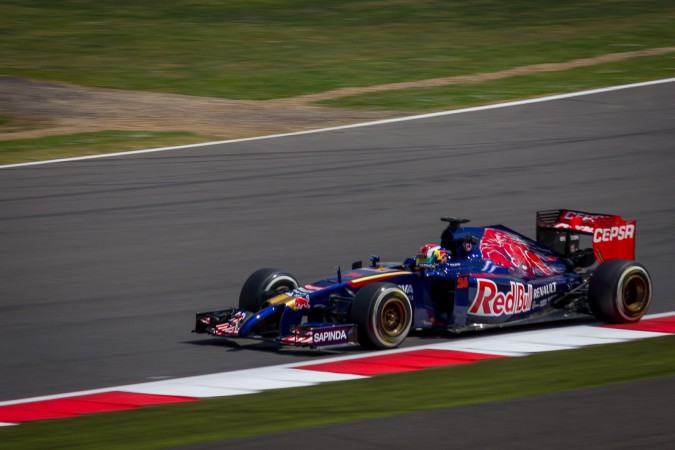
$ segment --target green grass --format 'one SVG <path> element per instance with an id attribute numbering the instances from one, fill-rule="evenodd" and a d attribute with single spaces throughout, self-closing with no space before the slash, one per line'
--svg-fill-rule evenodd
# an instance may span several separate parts
<path id="1" fill-rule="evenodd" d="M 34 161 L 90 155 L 139 149 L 197 143 L 216 139 L 185 132 L 157 132 L 135 131 L 104 131 L 66 135 L 59 135 L 32 139 L 12 140 L 0 141 L 0 165 Z"/>
<path id="2" fill-rule="evenodd" d="M 335 89 L 488 72 L 540 63 L 561 62 L 604 54 L 675 45 L 675 3 L 670 0 L 568 0 L 401 0 L 386 2 L 375 0 L 218 0 L 211 1 L 171 0 L 153 3 L 124 0 L 82 1 L 6 0 L 0 4 L 0 75 L 26 77 L 92 86 L 254 100 L 290 97 Z M 475 105 L 579 89 L 672 76 L 672 57 L 638 58 L 611 66 L 512 78 L 495 82 L 443 88 L 396 91 L 352 97 L 323 103 L 343 107 L 422 111 Z M 105 139 L 105 133 L 57 137 L 55 144 L 47 140 L 7 141 L 0 144 L 0 164 L 196 142 L 204 139 L 195 135 L 143 133 L 153 137 L 125 139 L 111 131 L 112 137 Z M 16 122 L 2 112 L 0 133 L 38 126 L 35 117 L 25 117 Z M 93 141 L 76 144 L 83 137 Z"/>
<path id="3" fill-rule="evenodd" d="M 154 449 L 236 438 L 287 430 L 437 409 L 651 378 L 675 376 L 675 335 L 633 342 L 590 347 L 582 349 L 538 354 L 526 357 L 483 361 L 478 364 L 430 369 L 418 372 L 383 376 L 370 379 L 332 383 L 317 386 L 269 391 L 261 394 L 212 399 L 170 406 L 150 407 L 134 411 L 85 416 L 70 419 L 28 423 L 15 427 L 0 428 L 0 448 L 17 450 L 41 448 L 58 449 L 115 449 L 119 448 Z"/>
<path id="4" fill-rule="evenodd" d="M 323 91 L 346 86 L 365 86 L 392 82 L 493 71 L 545 62 L 559 62 L 584 57 L 675 44 L 675 3 L 670 0 L 566 0 L 403 0 L 388 2 L 369 0 L 246 0 L 212 1 L 168 0 L 160 2 L 111 1 L 46 1 L 4 0 L 0 6 L 1 74 L 64 81 L 85 85 L 243 99 L 270 99 Z"/>
<path id="5" fill-rule="evenodd" d="M 453 109 L 560 93 L 565 93 L 642 81 L 675 77 L 675 52 L 659 56 L 633 58 L 619 62 L 602 64 L 563 71 L 514 76 L 498 80 L 475 83 L 452 85 L 442 87 L 393 90 L 338 98 L 317 103 L 326 106 L 334 106 L 350 108 L 423 111 L 428 110 Z"/>

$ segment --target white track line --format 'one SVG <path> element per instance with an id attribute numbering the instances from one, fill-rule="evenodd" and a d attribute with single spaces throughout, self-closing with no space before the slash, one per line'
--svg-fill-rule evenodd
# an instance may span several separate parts
<path id="1" fill-rule="evenodd" d="M 418 115 L 338 126 L 311 130 L 237 139 L 210 142 L 195 144 L 129 151 L 60 159 L 4 165 L 0 165 L 0 169 L 20 167 L 96 159 L 139 154 L 169 151 L 215 145 L 236 143 L 260 140 L 280 138 L 340 130 L 424 119 L 450 115 L 459 114 L 545 102 L 620 90 L 643 87 L 667 83 L 675 82 L 675 78 L 663 79 L 595 89 L 515 101 L 454 110 L 443 111 Z"/>
<path id="2" fill-rule="evenodd" d="M 675 312 L 670 311 L 672 312 L 668 312 L 651 314 L 646 315 L 645 318 L 654 319 L 660 318 L 663 317 L 669 317 L 674 315 L 675 313 Z"/>

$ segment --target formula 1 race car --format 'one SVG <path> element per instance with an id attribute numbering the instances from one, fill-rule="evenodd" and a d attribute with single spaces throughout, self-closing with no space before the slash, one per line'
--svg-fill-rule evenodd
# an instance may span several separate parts
<path id="1" fill-rule="evenodd" d="M 373 255 L 367 268 L 357 261 L 345 274 L 338 268 L 334 276 L 301 286 L 293 276 L 277 269 L 264 268 L 252 273 L 241 289 L 238 308 L 197 313 L 194 332 L 232 338 L 242 337 L 268 340 L 284 345 L 324 348 L 358 345 L 371 348 L 394 348 L 401 344 L 412 330 L 444 330 L 455 332 L 591 316 L 608 323 L 628 323 L 640 320 L 650 306 L 653 282 L 644 266 L 634 261 L 636 226 L 634 220 L 625 220 L 618 216 L 567 210 L 538 211 L 536 241 L 501 225 L 482 227 L 463 226 L 468 220 L 457 218 L 442 218 L 447 224 L 438 244 L 425 244 L 416 256 L 397 263 L 381 263 L 379 257 Z"/>

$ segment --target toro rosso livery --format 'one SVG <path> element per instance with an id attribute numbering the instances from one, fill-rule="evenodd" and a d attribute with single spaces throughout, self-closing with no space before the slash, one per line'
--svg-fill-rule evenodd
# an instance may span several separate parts
<path id="1" fill-rule="evenodd" d="M 537 212 L 537 237 L 533 240 L 504 226 L 473 227 L 463 226 L 468 220 L 457 218 L 442 218 L 447 224 L 439 243 L 424 245 L 416 256 L 399 263 L 381 263 L 378 256 L 373 256 L 367 268 L 359 261 L 344 273 L 339 269 L 333 276 L 301 286 L 291 274 L 267 267 L 254 272 L 242 286 L 238 308 L 196 314 L 195 332 L 224 337 L 265 339 L 284 345 L 324 348 L 359 344 L 371 348 L 392 348 L 400 345 L 412 330 L 447 330 L 453 332 L 589 316 L 611 323 L 625 323 L 639 321 L 651 304 L 652 281 L 646 269 L 634 261 L 636 222 L 613 215 L 597 214 L 568 210 L 552 210 Z"/>

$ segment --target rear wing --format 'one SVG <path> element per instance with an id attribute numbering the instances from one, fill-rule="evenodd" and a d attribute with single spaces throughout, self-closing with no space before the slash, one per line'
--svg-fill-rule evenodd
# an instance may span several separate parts
<path id="1" fill-rule="evenodd" d="M 622 259 L 635 260 L 636 220 L 625 220 L 619 216 L 560 209 L 560 210 L 537 211 L 537 241 L 566 257 L 573 253 L 584 249 L 583 240 L 589 242 L 596 260 L 600 262 L 612 259 Z M 587 235 L 591 238 L 581 238 Z"/>

